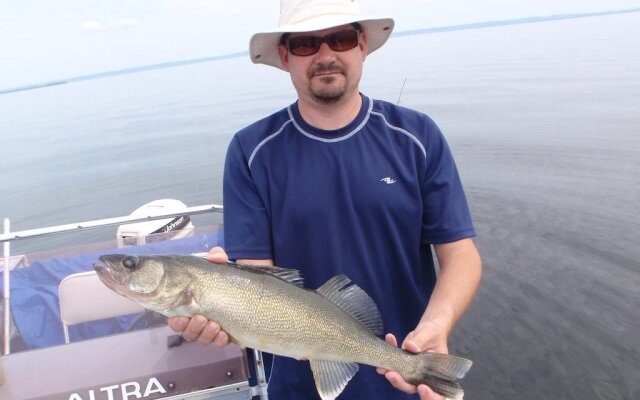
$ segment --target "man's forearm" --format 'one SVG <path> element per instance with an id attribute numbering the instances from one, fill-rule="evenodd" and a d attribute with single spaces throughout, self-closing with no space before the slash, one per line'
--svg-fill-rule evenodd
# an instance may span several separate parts
<path id="1" fill-rule="evenodd" d="M 436 324 L 446 330 L 447 336 L 451 331 L 456 323 L 470 305 L 479 285 L 482 268 L 480 256 L 471 238 L 450 243 L 434 245 L 440 266 L 440 272 L 433 292 L 426 310 L 421 319 L 420 323 Z"/>

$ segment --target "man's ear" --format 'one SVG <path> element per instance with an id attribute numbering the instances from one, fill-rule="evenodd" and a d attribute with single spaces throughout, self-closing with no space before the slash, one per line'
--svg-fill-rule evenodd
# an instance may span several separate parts
<path id="1" fill-rule="evenodd" d="M 285 45 L 279 43 L 278 48 L 278 53 L 282 64 L 284 68 L 287 72 L 289 72 L 288 63 L 288 58 L 289 54 L 287 49 Z"/>
<path id="2" fill-rule="evenodd" d="M 368 46 L 367 35 L 366 31 L 360 32 L 359 45 L 362 55 L 362 58 L 363 62 L 365 61 L 368 53 Z"/>

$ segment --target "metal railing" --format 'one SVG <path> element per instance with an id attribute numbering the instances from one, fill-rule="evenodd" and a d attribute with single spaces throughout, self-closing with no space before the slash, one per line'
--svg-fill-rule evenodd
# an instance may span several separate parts
<path id="1" fill-rule="evenodd" d="M 188 207 L 177 212 L 159 213 L 146 216 L 138 216 L 134 217 L 130 216 L 119 217 L 88 221 L 43 228 L 19 231 L 15 232 L 10 232 L 10 223 L 7 217 L 4 221 L 4 233 L 0 235 L 0 241 L 5 243 L 22 239 L 46 236 L 66 232 L 79 231 L 96 228 L 118 225 L 124 223 L 130 223 L 157 220 L 159 219 L 177 217 L 184 215 L 193 215 L 210 213 L 215 212 L 223 212 L 223 205 L 205 205 L 201 206 Z"/>

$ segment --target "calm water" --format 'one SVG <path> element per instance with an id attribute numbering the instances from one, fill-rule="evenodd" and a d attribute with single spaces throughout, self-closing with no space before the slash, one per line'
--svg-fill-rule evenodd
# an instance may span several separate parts
<path id="1" fill-rule="evenodd" d="M 476 300 L 451 336 L 450 351 L 473 359 L 475 364 L 464 383 L 468 399 L 640 399 L 640 114 L 640 36 L 637 13 L 629 14 L 395 38 L 367 60 L 362 88 L 367 95 L 396 102 L 406 78 L 400 104 L 430 113 L 445 132 L 456 156 L 478 230 L 477 242 L 485 263 L 483 282 Z M 222 164 L 227 145 L 235 130 L 290 103 L 295 98 L 287 74 L 251 64 L 242 58 L 90 81 L 0 96 L 0 183 L 0 217 L 10 217 L 16 230 L 127 214 L 140 205 L 157 198 L 178 198 L 190 205 L 221 203 Z M 15 252 L 58 245 L 69 238 L 13 244 Z M 76 235 L 74 241 L 113 237 L 113 230 Z"/>

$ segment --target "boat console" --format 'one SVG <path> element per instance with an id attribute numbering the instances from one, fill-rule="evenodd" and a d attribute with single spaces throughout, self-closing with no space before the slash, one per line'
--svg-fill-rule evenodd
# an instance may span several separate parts
<path id="1" fill-rule="evenodd" d="M 107 400 L 164 399 L 179 395 L 183 399 L 203 399 L 230 400 L 251 399 L 247 361 L 243 350 L 233 345 L 221 349 L 214 346 L 208 346 L 176 340 L 177 335 L 166 326 L 148 329 L 11 354 L 3 357 L 4 384 L 0 385 L 0 398 L 4 400 Z"/>

